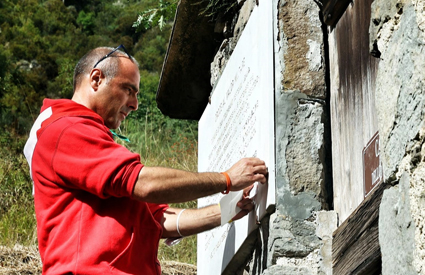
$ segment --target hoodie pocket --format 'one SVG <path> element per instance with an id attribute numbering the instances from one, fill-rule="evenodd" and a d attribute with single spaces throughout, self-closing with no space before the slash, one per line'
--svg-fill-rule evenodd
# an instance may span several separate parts
<path id="1" fill-rule="evenodd" d="M 120 254 L 119 252 L 119 255 L 111 261 L 109 265 L 111 268 L 111 270 L 117 266 L 119 261 L 122 259 L 125 259 L 126 255 L 125 254 L 129 251 L 131 246 L 133 245 L 135 236 L 134 229 L 133 227 L 131 230 L 131 236 L 130 240 L 128 244 Z"/>

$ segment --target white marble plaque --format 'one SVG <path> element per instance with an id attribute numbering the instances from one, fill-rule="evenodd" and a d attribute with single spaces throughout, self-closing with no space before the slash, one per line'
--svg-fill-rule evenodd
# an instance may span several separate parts
<path id="1" fill-rule="evenodd" d="M 198 170 L 201 172 L 212 171 L 220 172 L 228 169 L 241 158 L 255 156 L 264 160 L 269 170 L 269 183 L 264 185 L 259 184 L 255 198 L 257 206 L 256 211 L 240 220 L 198 235 L 198 274 L 221 274 L 245 240 L 249 233 L 256 229 L 256 216 L 260 219 L 265 215 L 268 207 L 275 204 L 275 150 L 274 117 L 274 82 L 272 1 L 259 1 L 259 5 L 255 7 L 232 55 L 228 62 L 220 79 L 214 91 L 211 99 L 199 122 Z M 204 198 L 198 201 L 199 207 L 218 203 L 223 195 L 219 194 Z"/>

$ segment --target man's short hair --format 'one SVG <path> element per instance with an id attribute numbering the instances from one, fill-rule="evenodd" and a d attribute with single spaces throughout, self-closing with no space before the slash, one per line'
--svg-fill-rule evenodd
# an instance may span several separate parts
<path id="1" fill-rule="evenodd" d="M 107 47 L 99 47 L 90 51 L 81 58 L 77 64 L 74 70 L 73 82 L 73 86 L 74 92 L 81 83 L 83 75 L 90 73 L 96 63 L 97 62 L 106 55 L 111 52 L 115 48 Z M 125 53 L 117 49 L 115 52 L 97 64 L 96 68 L 99 68 L 105 76 L 107 82 L 113 78 L 117 74 L 121 58 L 115 58 L 118 57 L 124 57 L 128 58 L 129 56 Z M 130 57 L 131 61 L 139 67 L 138 63 L 131 55 Z"/>

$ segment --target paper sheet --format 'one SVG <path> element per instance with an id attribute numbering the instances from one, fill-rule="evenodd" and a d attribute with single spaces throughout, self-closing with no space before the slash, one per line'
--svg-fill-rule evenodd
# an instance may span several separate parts
<path id="1" fill-rule="evenodd" d="M 241 210 L 237 205 L 238 202 L 242 199 L 243 195 L 243 190 L 236 192 L 231 192 L 220 199 L 221 221 L 221 225 L 223 225 L 232 221 L 232 219 L 235 215 L 241 211 Z M 254 186 L 250 192 L 249 195 L 250 198 L 254 198 L 257 193 L 257 189 L 258 183 L 255 183 Z"/>

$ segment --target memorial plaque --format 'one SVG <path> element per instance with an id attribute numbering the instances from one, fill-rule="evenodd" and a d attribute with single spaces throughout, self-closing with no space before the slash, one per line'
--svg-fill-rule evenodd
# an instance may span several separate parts
<path id="1" fill-rule="evenodd" d="M 383 171 L 382 166 L 380 161 L 379 144 L 379 133 L 376 133 L 363 150 L 364 184 L 364 197 L 366 197 L 377 185 L 383 181 Z"/>
<path id="2" fill-rule="evenodd" d="M 255 198 L 257 209 L 242 219 L 222 226 L 210 231 L 198 235 L 198 274 L 221 274 L 245 240 L 249 233 L 257 227 L 256 218 L 260 219 L 265 215 L 268 208 L 275 203 L 275 150 L 274 117 L 274 82 L 272 1 L 261 1 L 255 7 L 234 51 L 227 64 L 211 96 L 211 102 L 205 110 L 199 122 L 198 172 L 214 171 L 220 172 L 228 169 L 241 158 L 254 156 L 263 159 L 268 167 L 269 173 L 269 179 L 268 184 L 259 184 Z M 198 201 L 199 207 L 218 203 L 223 195 L 219 194 L 204 198 Z"/>

